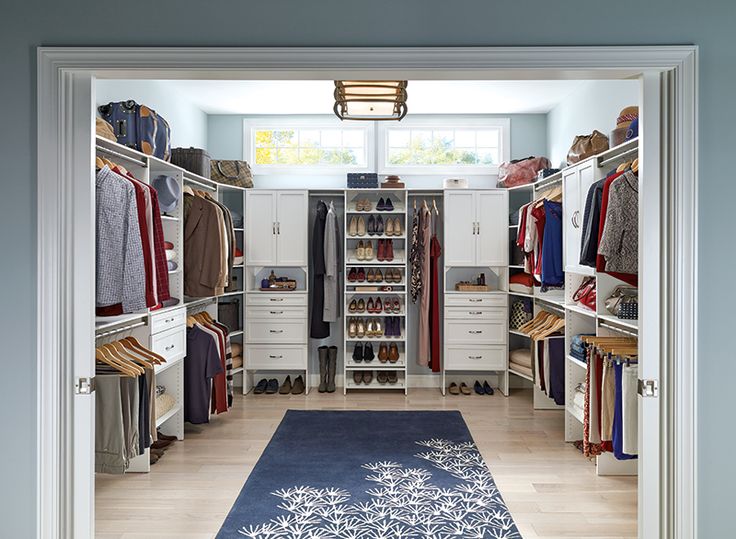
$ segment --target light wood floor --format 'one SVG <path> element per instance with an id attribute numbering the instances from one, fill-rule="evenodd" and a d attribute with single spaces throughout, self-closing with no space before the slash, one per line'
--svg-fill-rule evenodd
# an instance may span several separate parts
<path id="1" fill-rule="evenodd" d="M 344 397 L 341 393 L 321 395 L 315 391 L 308 396 L 237 396 L 233 410 L 202 427 L 187 426 L 185 442 L 176 442 L 149 474 L 130 474 L 123 476 L 98 475 L 96 482 L 97 537 L 103 539 L 202 539 L 214 537 L 243 485 L 287 409 L 370 409 L 425 410 L 460 409 L 524 538 L 636 538 L 637 500 L 636 477 L 597 477 L 594 466 L 571 445 L 563 442 L 563 414 L 559 411 L 533 411 L 530 390 L 514 390 L 510 397 L 452 396 L 442 397 L 437 390 L 415 389 L 407 397 L 397 392 L 353 392 Z"/>

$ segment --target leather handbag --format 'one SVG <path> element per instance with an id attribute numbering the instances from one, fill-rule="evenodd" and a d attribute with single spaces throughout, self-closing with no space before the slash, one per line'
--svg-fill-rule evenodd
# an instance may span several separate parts
<path id="1" fill-rule="evenodd" d="M 118 143 L 129 147 L 146 154 L 168 161 L 171 155 L 170 140 L 170 128 L 168 122 L 151 108 L 138 104 L 132 100 L 118 102 L 111 102 L 97 108 L 103 119 L 112 125 Z"/>
<path id="2" fill-rule="evenodd" d="M 580 305 L 594 311 L 596 310 L 596 281 L 594 277 L 585 277 L 580 285 L 571 298 Z"/>
<path id="3" fill-rule="evenodd" d="M 568 164 L 573 164 L 598 154 L 609 149 L 609 140 L 607 136 L 595 129 L 591 135 L 580 135 L 576 136 L 568 152 L 567 159 Z"/>
<path id="4" fill-rule="evenodd" d="M 537 177 L 537 173 L 541 170 L 546 169 L 551 167 L 550 161 L 544 157 L 534 157 L 532 156 L 527 158 L 503 163 L 499 166 L 499 171 L 498 186 L 507 188 L 527 184 L 534 182 Z"/>
<path id="5" fill-rule="evenodd" d="M 618 285 L 614 289 L 610 296 L 605 301 L 605 306 L 608 311 L 615 316 L 620 317 L 623 306 L 629 304 L 636 304 L 638 307 L 638 289 L 633 287 L 622 285 Z"/>
<path id="6" fill-rule="evenodd" d="M 211 171 L 210 178 L 220 183 L 246 188 L 253 188 L 253 178 L 251 169 L 247 162 L 235 160 L 211 160 Z"/>
<path id="7" fill-rule="evenodd" d="M 171 151 L 171 161 L 172 163 L 193 173 L 206 178 L 210 178 L 211 170 L 211 159 L 209 154 L 206 150 L 192 147 L 187 148 L 173 148 Z"/>

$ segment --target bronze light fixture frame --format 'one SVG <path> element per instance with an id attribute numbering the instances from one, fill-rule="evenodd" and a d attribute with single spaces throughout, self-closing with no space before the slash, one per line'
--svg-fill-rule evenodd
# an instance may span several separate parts
<path id="1" fill-rule="evenodd" d="M 335 81 L 335 89 L 334 93 L 335 103 L 333 110 L 337 117 L 343 120 L 374 121 L 400 121 L 405 117 L 408 111 L 406 102 L 408 95 L 406 89 L 409 81 Z M 348 111 L 348 103 L 382 104 L 393 104 L 393 112 L 389 115 L 351 115 Z"/>

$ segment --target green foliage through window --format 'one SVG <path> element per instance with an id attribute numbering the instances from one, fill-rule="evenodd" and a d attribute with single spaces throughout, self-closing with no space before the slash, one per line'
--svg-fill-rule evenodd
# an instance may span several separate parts
<path id="1" fill-rule="evenodd" d="M 311 128 L 307 129 L 256 129 L 254 133 L 255 143 L 255 165 L 264 165 L 301 166 L 307 165 L 324 166 L 346 166 L 365 167 L 367 159 L 366 138 L 363 129 L 326 129 Z"/>
<path id="2" fill-rule="evenodd" d="M 387 165 L 394 166 L 493 166 L 499 163 L 499 149 L 500 129 L 486 128 L 481 129 L 415 128 L 410 129 L 398 127 L 387 129 Z"/>

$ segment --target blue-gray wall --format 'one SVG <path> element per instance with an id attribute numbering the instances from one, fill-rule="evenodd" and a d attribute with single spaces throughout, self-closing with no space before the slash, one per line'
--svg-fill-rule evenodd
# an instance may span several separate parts
<path id="1" fill-rule="evenodd" d="M 699 44 L 700 48 L 700 145 L 699 362 L 699 537 L 708 538 L 730 537 L 733 487 L 736 477 L 736 460 L 730 454 L 736 440 L 731 382 L 736 379 L 736 362 L 727 336 L 733 332 L 732 305 L 736 304 L 736 289 L 730 282 L 729 271 L 736 266 L 736 253 L 731 234 L 736 185 L 731 172 L 736 111 L 731 94 L 736 82 L 736 49 L 732 41 L 736 4 L 731 1 L 639 0 L 556 2 L 545 0 L 380 0 L 347 2 L 343 0 L 271 0 L 267 1 L 129 0 L 122 5 L 90 0 L 71 2 L 29 0 L 3 3 L 0 19 L 0 60 L 3 74 L 0 96 L 3 107 L 0 152 L 2 190 L 0 196 L 0 244 L 2 276 L 0 326 L 2 373 L 0 384 L 0 409 L 4 414 L 3 442 L 0 457 L 0 537 L 31 538 L 35 532 L 35 443 L 36 421 L 35 368 L 36 263 L 35 166 L 35 59 L 37 46 L 147 46 L 495 46 Z"/>

